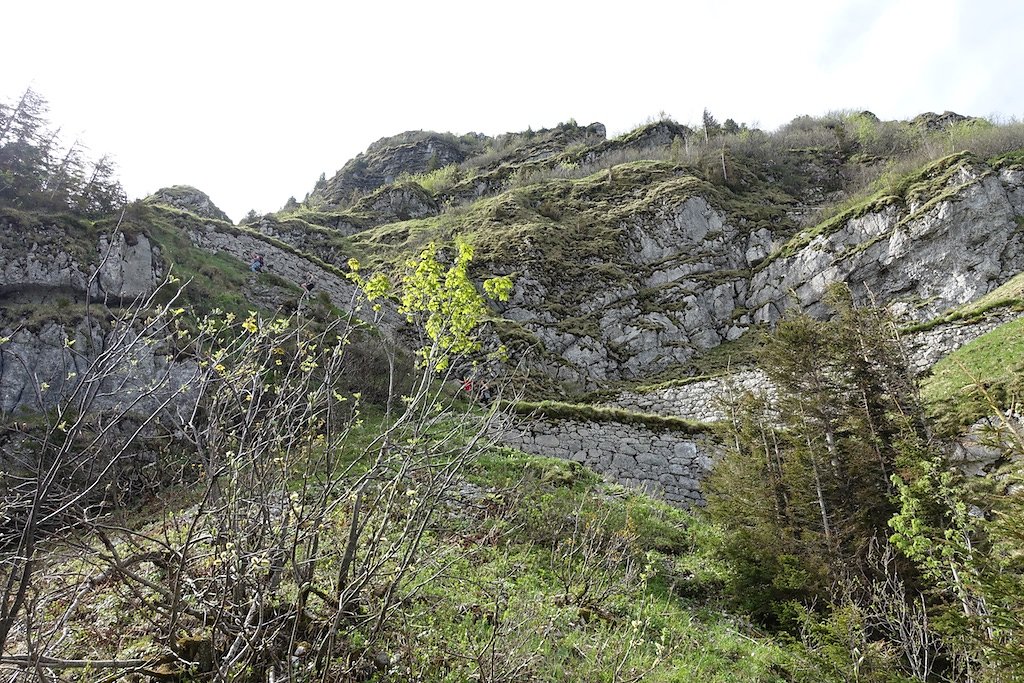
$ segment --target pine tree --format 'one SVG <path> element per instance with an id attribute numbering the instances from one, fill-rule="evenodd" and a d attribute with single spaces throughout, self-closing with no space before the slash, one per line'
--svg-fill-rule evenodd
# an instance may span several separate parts
<path id="1" fill-rule="evenodd" d="M 90 216 L 100 216 L 110 214 L 124 207 L 127 202 L 126 196 L 122 187 L 115 177 L 116 166 L 108 155 L 104 155 L 93 164 L 89 177 L 85 182 L 77 199 L 78 210 Z"/>
<path id="2" fill-rule="evenodd" d="M 14 105 L 0 104 L 0 203 L 27 208 L 61 211 L 70 209 L 95 217 L 111 213 L 123 207 L 126 202 L 125 193 L 114 175 L 114 166 L 108 155 L 91 164 L 84 155 L 85 148 L 77 140 L 64 150 L 59 139 L 59 129 L 50 130 L 46 119 L 47 105 L 44 98 L 28 88 Z"/>
<path id="3" fill-rule="evenodd" d="M 719 133 L 721 129 L 719 124 L 706 107 L 702 114 L 702 125 L 705 136 L 705 142 L 709 142 L 711 137 L 713 137 Z"/>
<path id="4" fill-rule="evenodd" d="M 748 605 L 757 604 L 769 622 L 782 603 L 794 598 L 810 602 L 825 597 L 832 583 L 853 576 L 868 581 L 872 571 L 867 557 L 871 541 L 888 536 L 887 521 L 895 511 L 889 479 L 896 466 L 901 440 L 920 438 L 915 395 L 891 327 L 883 312 L 854 307 L 847 294 L 839 293 L 830 299 L 837 313 L 826 323 L 798 313 L 781 322 L 766 341 L 760 362 L 778 391 L 775 400 L 746 398 L 733 405 L 729 449 L 708 484 L 709 510 L 727 528 L 732 557 L 743 557 L 752 581 L 735 586 Z"/>

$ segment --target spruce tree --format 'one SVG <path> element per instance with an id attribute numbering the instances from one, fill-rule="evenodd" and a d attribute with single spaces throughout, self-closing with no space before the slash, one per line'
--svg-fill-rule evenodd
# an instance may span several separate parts
<path id="1" fill-rule="evenodd" d="M 873 539 L 887 538 L 887 522 L 896 510 L 889 479 L 896 466 L 902 440 L 920 438 L 916 397 L 892 327 L 883 311 L 853 306 L 848 293 L 836 292 L 828 299 L 835 310 L 832 319 L 823 322 L 798 313 L 780 322 L 765 344 L 759 361 L 776 389 L 777 397 L 744 397 L 731 407 L 729 448 L 708 483 L 709 510 L 727 529 L 730 556 L 742 559 L 736 591 L 747 606 L 756 605 L 767 622 L 780 618 L 784 602 L 795 599 L 809 603 L 825 598 L 831 585 L 840 580 L 870 581 L 872 570 L 867 556 Z"/>

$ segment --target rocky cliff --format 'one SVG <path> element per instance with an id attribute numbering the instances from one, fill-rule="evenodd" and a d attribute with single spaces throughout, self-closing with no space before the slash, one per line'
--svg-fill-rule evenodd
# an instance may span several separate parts
<path id="1" fill-rule="evenodd" d="M 0 366 L 0 408 L 6 413 L 48 401 L 31 387 L 74 362 L 67 339 L 100 346 L 109 330 L 81 312 L 89 301 L 115 309 L 152 292 L 169 270 L 189 276 L 195 305 L 287 311 L 302 296 L 298 285 L 312 276 L 325 303 L 344 309 L 354 297 L 344 264 L 355 255 L 368 267 L 390 271 L 431 241 L 465 239 L 476 246 L 476 275 L 511 274 L 516 287 L 509 302 L 494 311 L 493 329 L 529 374 L 529 390 L 540 398 L 613 388 L 616 398 L 601 400 L 629 410 L 714 420 L 720 416 L 714 399 L 733 386 L 763 387 L 762 377 L 749 368 L 727 380 L 719 373 L 748 364 L 752 333 L 770 327 L 792 309 L 821 315 L 828 286 L 845 282 L 859 301 L 885 304 L 904 323 L 924 332 L 909 338 L 915 370 L 921 372 L 957 346 L 1014 317 L 1019 295 L 980 305 L 1024 268 L 1024 159 L 1019 151 L 986 156 L 964 151 L 911 161 L 883 156 L 867 137 L 857 142 L 842 120 L 817 126 L 801 120 L 783 141 L 747 128 L 726 137 L 660 120 L 609 141 L 602 125 L 563 124 L 553 129 L 494 137 L 414 132 L 380 140 L 313 188 L 306 201 L 243 226 L 234 226 L 203 192 L 182 186 L 162 190 L 138 205 L 124 225 L 6 212 L 0 217 L 0 337 L 9 337 Z M 948 112 L 903 124 L 917 139 L 974 121 Z M 677 475 L 680 500 L 696 499 L 690 483 L 705 460 Z M 590 462 L 626 462 L 582 445 L 569 455 Z M 539 449 L 561 427 L 544 427 L 548 432 L 522 432 Z M 382 323 L 389 335 L 400 335 L 401 317 L 385 310 Z M 268 266 L 260 275 L 247 271 L 253 253 L 262 253 Z M 570 431 L 588 444 L 596 439 L 590 429 L 572 424 Z M 646 470 L 630 480 L 673 484 Z M 883 125 L 860 113 L 857 127 Z M 898 162 L 906 164 L 899 174 L 881 170 Z M 856 179 L 875 178 L 865 191 Z M 163 368 L 158 358 L 142 365 Z M 660 388 L 643 388 L 657 378 Z"/>

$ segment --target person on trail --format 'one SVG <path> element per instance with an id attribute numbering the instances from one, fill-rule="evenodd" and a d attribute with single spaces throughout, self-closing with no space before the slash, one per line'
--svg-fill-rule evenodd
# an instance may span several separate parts
<path id="1" fill-rule="evenodd" d="M 250 268 L 252 272 L 259 273 L 263 271 L 265 261 L 264 260 L 264 256 L 260 253 L 254 253 L 253 256 Z"/>
<path id="2" fill-rule="evenodd" d="M 492 389 L 489 383 L 485 381 L 481 385 L 479 391 L 479 395 L 481 402 L 485 405 L 490 405 L 492 401 L 493 397 Z"/>
<path id="3" fill-rule="evenodd" d="M 467 394 L 472 394 L 473 388 L 473 382 L 471 378 L 466 378 L 462 380 L 461 387 L 463 391 L 467 392 Z"/>
<path id="4" fill-rule="evenodd" d="M 308 272 L 305 280 L 302 285 L 303 292 L 304 292 L 303 296 L 307 296 L 310 295 L 315 285 L 315 279 L 312 272 Z"/>

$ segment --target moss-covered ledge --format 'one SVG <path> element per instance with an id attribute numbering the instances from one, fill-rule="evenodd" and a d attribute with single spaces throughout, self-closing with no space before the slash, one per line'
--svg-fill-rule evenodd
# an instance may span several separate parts
<path id="1" fill-rule="evenodd" d="M 555 401 L 546 401 L 536 402 L 522 401 L 511 405 L 512 410 L 519 415 L 530 417 L 541 417 L 556 420 L 572 420 L 640 425 L 650 428 L 686 434 L 702 434 L 715 432 L 718 428 L 715 424 L 675 417 L 630 411 L 625 409 L 601 407 L 588 404 L 574 404 Z"/>

